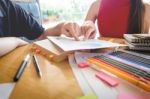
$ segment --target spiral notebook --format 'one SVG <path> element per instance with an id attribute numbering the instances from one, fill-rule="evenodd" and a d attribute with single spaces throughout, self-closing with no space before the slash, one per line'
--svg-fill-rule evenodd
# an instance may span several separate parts
<path id="1" fill-rule="evenodd" d="M 124 38 L 130 43 L 135 43 L 146 44 L 150 45 L 150 34 L 124 34 Z"/>
<path id="2" fill-rule="evenodd" d="M 150 44 L 140 44 L 142 43 L 136 44 L 130 43 L 126 41 L 125 40 L 125 44 L 127 44 L 129 49 L 134 50 L 148 51 L 150 51 Z"/>
<path id="3" fill-rule="evenodd" d="M 129 49 L 136 50 L 150 51 L 150 34 L 124 34 L 124 37 L 126 41 L 124 42 L 128 45 Z"/>

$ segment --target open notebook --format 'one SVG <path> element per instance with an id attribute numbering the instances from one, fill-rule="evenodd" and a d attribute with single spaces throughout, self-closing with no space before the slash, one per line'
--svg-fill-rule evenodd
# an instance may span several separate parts
<path id="1" fill-rule="evenodd" d="M 47 38 L 56 45 L 64 51 L 73 51 L 80 50 L 93 49 L 97 49 L 104 48 L 113 47 L 124 46 L 126 45 L 115 43 L 114 43 L 107 41 L 95 39 L 84 40 L 78 41 L 74 40 L 73 38 L 63 37 L 48 36 Z"/>

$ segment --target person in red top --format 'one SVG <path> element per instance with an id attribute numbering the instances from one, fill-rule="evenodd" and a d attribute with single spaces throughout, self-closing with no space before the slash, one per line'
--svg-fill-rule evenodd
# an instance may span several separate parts
<path id="1" fill-rule="evenodd" d="M 105 37 L 109 37 L 122 38 L 125 33 L 131 34 L 136 33 L 146 33 L 150 32 L 150 4 L 146 3 L 142 3 L 144 2 L 141 0 L 95 0 L 97 1 L 93 2 L 88 12 L 84 23 L 82 24 L 81 28 L 81 32 L 84 36 L 86 40 L 87 39 L 94 38 L 96 34 L 96 30 L 95 23 L 97 19 L 97 24 L 100 35 L 100 36 Z"/>
<path id="2" fill-rule="evenodd" d="M 101 5 L 98 12 L 97 22 L 99 31 L 101 34 L 101 36 L 114 37 L 123 37 L 121 36 L 125 33 L 127 33 L 127 29 L 129 13 L 130 4 L 130 0 L 102 0 L 101 3 Z"/>

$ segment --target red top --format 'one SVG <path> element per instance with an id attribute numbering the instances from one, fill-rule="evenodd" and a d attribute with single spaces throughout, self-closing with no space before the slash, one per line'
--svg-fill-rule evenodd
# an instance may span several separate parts
<path id="1" fill-rule="evenodd" d="M 123 37 L 123 34 L 126 33 L 127 33 L 128 20 L 129 14 L 130 4 L 130 0 L 102 0 L 101 3 L 98 16 L 98 20 L 97 22 L 99 31 L 101 36 L 110 37 Z"/>

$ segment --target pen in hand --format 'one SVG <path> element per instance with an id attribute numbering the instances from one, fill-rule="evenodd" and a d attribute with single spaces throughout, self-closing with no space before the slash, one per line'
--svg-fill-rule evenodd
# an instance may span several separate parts
<path id="1" fill-rule="evenodd" d="M 30 55 L 28 53 L 25 58 L 21 64 L 14 78 L 14 81 L 18 81 L 24 70 L 30 58 Z"/>
<path id="2" fill-rule="evenodd" d="M 33 62 L 35 66 L 37 72 L 40 77 L 42 77 L 41 69 L 40 68 L 37 60 L 36 55 L 33 55 Z"/>

